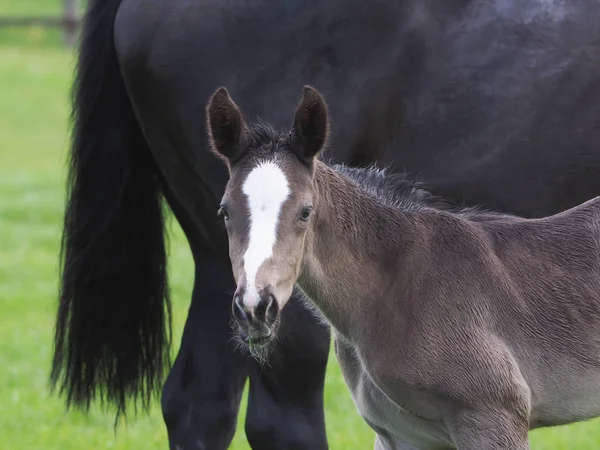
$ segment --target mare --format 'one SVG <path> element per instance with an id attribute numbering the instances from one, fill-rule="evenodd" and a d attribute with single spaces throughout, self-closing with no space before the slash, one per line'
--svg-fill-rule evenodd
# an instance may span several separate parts
<path id="1" fill-rule="evenodd" d="M 330 122 L 325 101 L 317 91 L 306 86 L 289 131 L 277 132 L 266 124 L 247 124 L 225 88 L 217 89 L 208 106 L 208 131 L 212 150 L 226 161 L 231 174 L 221 204 L 229 239 L 229 251 L 237 287 L 233 297 L 233 310 L 240 327 L 259 346 L 267 346 L 277 333 L 276 325 L 296 283 L 332 326 L 338 360 L 359 412 L 377 433 L 375 450 L 433 450 L 528 449 L 528 431 L 538 427 L 565 424 L 600 416 L 600 196 L 548 218 L 527 219 L 474 209 L 436 207 L 428 194 L 400 177 L 386 180 L 386 174 L 371 168 L 349 170 L 324 163 L 318 157 L 326 144 Z"/>
<path id="2" fill-rule="evenodd" d="M 329 109 L 336 118 L 331 158 L 355 166 L 381 162 L 427 181 L 433 194 L 535 218 L 562 210 L 600 193 L 599 121 L 600 7 L 596 0 L 390 0 L 288 0 L 284 1 L 88 0 L 74 86 L 72 144 L 52 379 L 71 405 L 87 407 L 97 396 L 123 413 L 132 399 L 144 407 L 162 384 L 162 409 L 171 448 L 226 449 L 233 435 L 245 380 L 250 379 L 246 434 L 253 449 L 326 449 L 322 391 L 330 340 L 328 329 L 315 322 L 310 333 L 300 300 L 294 297 L 283 313 L 276 350 L 264 370 L 232 343 L 230 295 L 236 289 L 228 257 L 226 232 L 215 214 L 228 178 L 224 165 L 206 150 L 205 103 L 218 86 L 225 83 L 247 113 L 281 127 L 289 123 L 299 88 L 308 82 L 329 97 Z M 186 235 L 196 267 L 192 296 L 179 351 L 164 381 L 169 364 L 168 289 L 162 215 L 163 196 Z"/>

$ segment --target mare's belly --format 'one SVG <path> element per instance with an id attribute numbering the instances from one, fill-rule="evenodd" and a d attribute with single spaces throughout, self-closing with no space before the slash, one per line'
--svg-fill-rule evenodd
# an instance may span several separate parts
<path id="1" fill-rule="evenodd" d="M 359 412 L 365 421 L 377 434 L 377 450 L 444 450 L 454 448 L 450 437 L 443 425 L 421 418 L 402 408 L 388 398 L 372 381 L 366 372 L 351 346 L 336 337 L 336 352 L 341 369 L 348 387 Z"/>

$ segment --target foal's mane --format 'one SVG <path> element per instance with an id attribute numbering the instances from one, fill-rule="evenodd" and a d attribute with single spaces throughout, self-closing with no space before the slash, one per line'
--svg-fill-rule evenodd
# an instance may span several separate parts
<path id="1" fill-rule="evenodd" d="M 349 167 L 343 164 L 337 164 L 327 160 L 321 156 L 320 160 L 336 172 L 352 182 L 364 193 L 368 195 L 375 201 L 392 208 L 419 212 L 429 209 L 441 210 L 452 213 L 467 216 L 469 220 L 478 221 L 496 220 L 500 218 L 509 218 L 507 214 L 486 210 L 478 206 L 465 207 L 456 205 L 446 199 L 431 194 L 426 188 L 425 184 L 413 179 L 409 179 L 407 173 L 392 173 L 385 169 L 381 169 L 373 165 L 366 167 Z M 259 119 L 247 125 L 248 148 L 253 149 L 253 155 L 257 158 L 274 156 L 281 146 L 289 147 L 290 134 L 278 131 L 268 122 Z"/>
<path id="2" fill-rule="evenodd" d="M 351 181 L 363 192 L 368 194 L 378 201 L 388 206 L 401 209 L 420 210 L 426 207 L 430 207 L 438 209 L 444 209 L 450 206 L 441 198 L 433 195 L 425 189 L 424 184 L 414 179 L 410 181 L 405 173 L 390 173 L 385 169 L 381 169 L 373 165 L 366 167 L 349 167 L 344 164 L 334 164 L 326 162 L 332 169 Z"/>
<path id="3" fill-rule="evenodd" d="M 408 210 L 417 212 L 432 209 L 440 210 L 468 217 L 470 220 L 481 221 L 511 217 L 503 213 L 486 210 L 478 206 L 465 207 L 456 205 L 441 197 L 433 195 L 426 189 L 425 184 L 414 179 L 410 180 L 406 173 L 389 173 L 386 169 L 382 169 L 372 166 L 362 168 L 350 167 L 343 164 L 336 164 L 326 163 L 335 171 L 351 181 L 363 192 L 370 195 L 374 200 L 396 209 Z"/>

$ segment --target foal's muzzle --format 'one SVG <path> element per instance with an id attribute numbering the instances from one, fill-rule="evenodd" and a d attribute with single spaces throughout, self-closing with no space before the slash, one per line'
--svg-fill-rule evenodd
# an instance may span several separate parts
<path id="1" fill-rule="evenodd" d="M 233 315 L 239 326 L 241 337 L 247 342 L 258 345 L 265 344 L 273 337 L 274 326 L 277 320 L 279 313 L 279 306 L 274 296 L 267 287 L 260 292 L 260 299 L 249 308 L 244 301 L 245 293 L 243 289 L 238 289 L 234 295 L 233 306 Z"/>

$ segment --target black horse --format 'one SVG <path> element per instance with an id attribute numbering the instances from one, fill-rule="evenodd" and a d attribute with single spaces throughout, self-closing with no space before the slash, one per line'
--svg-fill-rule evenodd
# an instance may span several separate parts
<path id="1" fill-rule="evenodd" d="M 205 106 L 214 88 L 225 84 L 250 119 L 260 117 L 280 127 L 288 126 L 302 84 L 312 84 L 327 96 L 335 124 L 331 137 L 333 160 L 359 166 L 377 161 L 425 181 L 433 194 L 531 218 L 562 211 L 600 193 L 600 82 L 600 5 L 594 0 L 409 0 L 367 2 L 360 0 L 278 1 L 90 0 L 84 24 L 74 95 L 74 132 L 63 248 L 63 268 L 52 377 L 73 404 L 86 407 L 97 394 L 123 412 L 130 397 L 147 406 L 168 365 L 169 309 L 161 198 L 165 197 L 187 236 L 196 265 L 193 297 L 179 352 L 163 388 L 162 405 L 171 447 L 225 449 L 233 436 L 244 380 L 251 378 L 246 433 L 253 449 L 327 448 L 323 412 L 323 382 L 329 348 L 329 331 L 314 320 L 307 329 L 308 313 L 295 298 L 283 312 L 279 345 L 266 370 L 232 344 L 230 298 L 235 286 L 228 257 L 226 234 L 216 215 L 228 176 L 224 165 L 206 150 Z"/>

